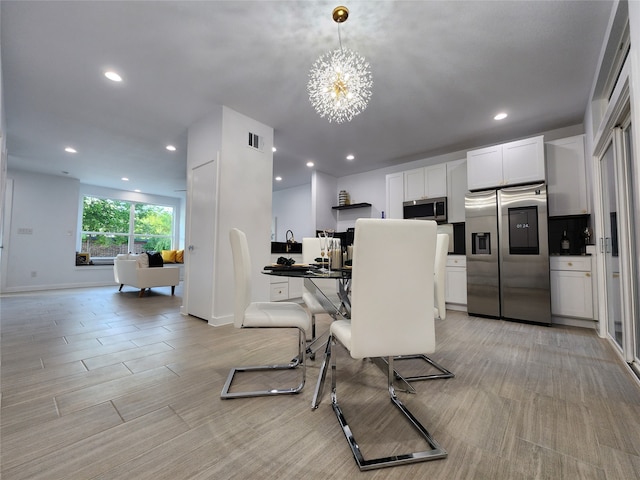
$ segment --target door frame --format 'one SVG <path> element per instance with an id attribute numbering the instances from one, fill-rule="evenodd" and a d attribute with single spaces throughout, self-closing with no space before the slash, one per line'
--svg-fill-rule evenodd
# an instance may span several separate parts
<path id="1" fill-rule="evenodd" d="M 602 210 L 603 193 L 602 189 L 601 160 L 609 145 L 613 142 L 615 176 L 620 270 L 621 308 L 623 335 L 622 352 L 613 339 L 612 343 L 626 362 L 633 363 L 634 350 L 633 320 L 637 314 L 634 298 L 635 282 L 635 238 L 630 237 L 633 232 L 628 226 L 633 222 L 630 189 L 630 172 L 624 149 L 623 128 L 633 121 L 631 108 L 630 89 L 630 62 L 626 61 L 622 70 L 618 82 L 594 139 L 594 145 L 592 157 L 594 177 L 594 196 L 595 226 L 598 233 L 597 264 L 598 292 L 606 292 L 606 257 L 604 253 L 605 246 L 601 235 L 604 230 L 605 214 Z M 599 320 L 598 335 L 604 338 L 608 337 L 608 308 L 606 295 L 601 295 L 598 302 L 598 316 Z M 634 151 L 631 158 L 638 158 Z"/>

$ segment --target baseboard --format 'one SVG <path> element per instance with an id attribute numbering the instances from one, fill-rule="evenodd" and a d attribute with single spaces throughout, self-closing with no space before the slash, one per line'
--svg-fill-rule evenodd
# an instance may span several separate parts
<path id="1" fill-rule="evenodd" d="M 86 282 L 65 284 L 24 286 L 11 287 L 7 287 L 0 291 L 0 294 L 20 293 L 24 293 L 40 291 L 70 289 L 92 287 L 103 287 L 112 286 L 117 290 L 118 285 L 112 281 L 110 282 Z"/>
<path id="2" fill-rule="evenodd" d="M 558 316 L 552 315 L 552 324 L 592 329 L 596 330 L 598 327 L 598 323 L 596 320 L 584 319 L 569 317 Z"/>
<path id="3" fill-rule="evenodd" d="M 465 312 L 467 312 L 467 307 L 466 305 L 458 304 L 454 304 L 446 303 L 446 309 L 449 310 Z"/>

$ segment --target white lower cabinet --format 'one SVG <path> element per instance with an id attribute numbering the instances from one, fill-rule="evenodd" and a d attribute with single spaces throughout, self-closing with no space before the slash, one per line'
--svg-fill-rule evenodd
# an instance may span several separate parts
<path id="1" fill-rule="evenodd" d="M 289 286 L 288 279 L 284 277 L 274 277 L 280 280 L 274 283 L 273 279 L 270 286 L 270 301 L 276 301 L 287 300 L 289 297 Z M 279 281 L 284 278 L 284 281 Z"/>
<path id="2" fill-rule="evenodd" d="M 445 292 L 445 300 L 448 308 L 462 310 L 466 309 L 467 299 L 466 261 L 466 256 L 462 255 L 449 255 L 447 258 Z"/>
<path id="3" fill-rule="evenodd" d="M 592 269 L 590 256 L 551 256 L 550 261 L 550 281 L 552 314 L 557 316 L 570 317 L 592 320 L 594 319 Z"/>
<path id="4" fill-rule="evenodd" d="M 284 277 L 276 276 L 269 276 L 270 280 L 270 301 L 279 301 L 299 298 L 302 296 L 303 284 L 303 278 Z M 272 254 L 272 263 L 276 263 L 278 257 L 283 256 L 287 258 L 293 258 L 298 263 L 302 262 L 302 254 Z"/>

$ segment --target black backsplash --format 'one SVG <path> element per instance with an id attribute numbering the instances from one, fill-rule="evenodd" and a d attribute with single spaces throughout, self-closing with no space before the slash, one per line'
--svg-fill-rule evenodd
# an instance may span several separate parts
<path id="1" fill-rule="evenodd" d="M 570 255 L 579 255 L 585 253 L 585 240 L 583 234 L 585 228 L 590 227 L 590 215 L 576 215 L 572 216 L 550 217 L 548 220 L 549 250 L 550 255 L 567 254 L 561 251 L 561 239 L 565 229 L 570 242 Z"/>
<path id="2" fill-rule="evenodd" d="M 454 247 L 452 254 L 465 255 L 465 225 L 464 221 L 459 223 L 453 223 Z"/>

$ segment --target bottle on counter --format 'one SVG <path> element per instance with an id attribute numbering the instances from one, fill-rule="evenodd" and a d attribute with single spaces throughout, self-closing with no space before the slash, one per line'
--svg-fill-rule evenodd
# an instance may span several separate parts
<path id="1" fill-rule="evenodd" d="M 567 231 L 565 230 L 564 230 L 561 239 L 561 252 L 564 253 L 569 253 L 570 251 L 570 241 L 567 235 Z"/>

